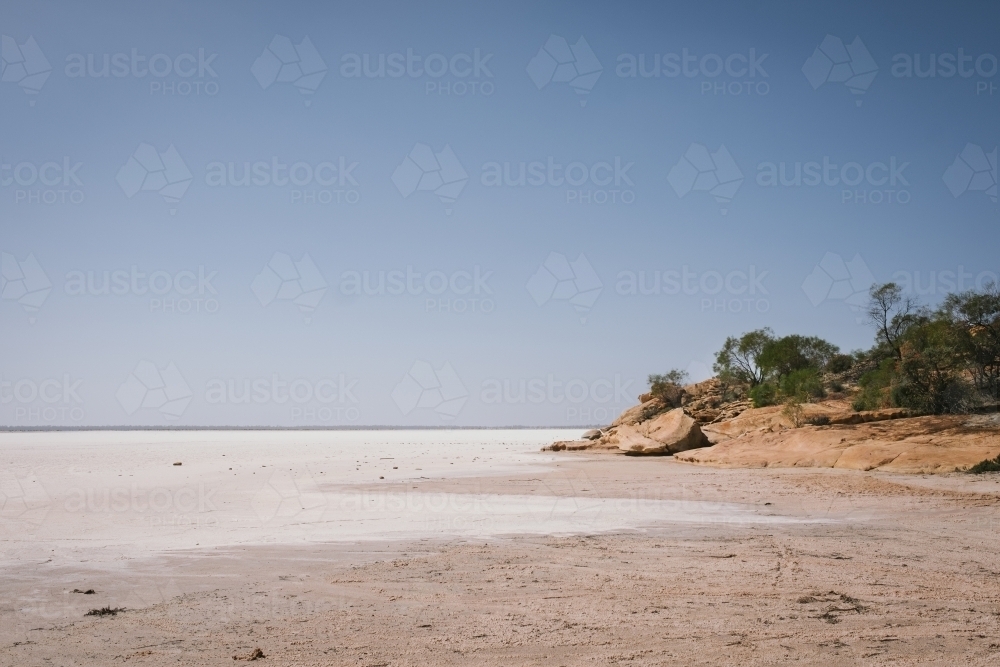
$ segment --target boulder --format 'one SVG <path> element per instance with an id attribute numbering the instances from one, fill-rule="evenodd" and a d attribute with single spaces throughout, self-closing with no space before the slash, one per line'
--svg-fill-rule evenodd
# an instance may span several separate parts
<path id="1" fill-rule="evenodd" d="M 617 430 L 613 438 L 619 449 L 629 454 L 640 455 L 665 454 L 667 447 L 665 443 L 652 439 L 640 433 L 637 427 L 633 426 L 621 426 Z"/>
<path id="2" fill-rule="evenodd" d="M 695 420 L 685 413 L 683 409 L 678 408 L 661 414 L 650 420 L 637 425 L 623 425 L 618 428 L 614 437 L 618 448 L 628 454 L 639 455 L 672 454 L 700 447 L 708 446 L 708 442 Z"/>
<path id="3" fill-rule="evenodd" d="M 603 432 L 599 429 L 591 429 L 582 434 L 581 439 L 590 441 L 599 439 Z"/>
<path id="4" fill-rule="evenodd" d="M 576 441 L 557 441 L 550 445 L 542 448 L 542 451 L 552 451 L 556 452 L 561 451 L 579 451 L 588 449 L 593 446 L 594 442 L 590 440 L 578 440 Z"/>

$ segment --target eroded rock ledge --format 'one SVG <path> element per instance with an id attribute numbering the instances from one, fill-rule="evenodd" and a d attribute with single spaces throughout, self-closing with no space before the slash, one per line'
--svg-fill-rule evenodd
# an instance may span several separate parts
<path id="1" fill-rule="evenodd" d="M 720 384 L 714 379 L 681 388 L 666 397 L 640 396 L 640 404 L 627 409 L 607 428 L 588 431 L 581 440 L 557 442 L 543 449 L 551 451 L 593 451 L 630 455 L 669 455 L 688 463 L 726 467 L 826 467 L 914 473 L 954 472 L 1000 454 L 1000 416 L 913 416 L 901 409 L 857 412 L 844 400 L 831 400 L 801 405 L 796 412 L 778 406 L 751 408 L 748 401 L 723 402 Z"/>

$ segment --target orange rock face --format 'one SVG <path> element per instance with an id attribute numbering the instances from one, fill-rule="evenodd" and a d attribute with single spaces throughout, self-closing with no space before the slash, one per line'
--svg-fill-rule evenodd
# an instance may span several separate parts
<path id="1" fill-rule="evenodd" d="M 833 424 L 826 426 L 803 426 L 799 428 L 759 428 L 748 430 L 708 448 L 683 452 L 674 457 L 690 463 L 728 467 L 826 467 L 911 473 L 954 472 L 1000 454 L 1000 429 L 989 419 L 964 416 L 925 416 L 851 424 Z"/>

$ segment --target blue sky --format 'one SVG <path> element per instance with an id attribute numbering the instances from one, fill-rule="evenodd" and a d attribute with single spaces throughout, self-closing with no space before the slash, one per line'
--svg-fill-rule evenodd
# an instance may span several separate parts
<path id="1" fill-rule="evenodd" d="M 677 367 L 703 377 L 724 337 L 761 326 L 825 337 L 847 350 L 869 345 L 871 335 L 853 307 L 871 280 L 917 281 L 927 302 L 997 272 L 996 115 L 1000 104 L 995 8 L 981 4 L 857 3 L 805 7 L 794 3 L 355 3 L 100 3 L 5 3 L 0 162 L 0 250 L 9 258 L 0 310 L 0 423 L 7 425 L 566 425 L 609 421 L 645 388 L 645 375 Z M 184 192 L 168 201 L 134 155 L 166 156 L 172 146 L 184 168 L 169 170 Z M 351 274 L 407 273 L 413 286 L 401 294 L 353 295 Z M 768 185 L 768 170 L 809 171 L 811 162 L 830 165 L 820 185 Z M 79 278 L 93 275 L 95 292 L 117 270 L 128 274 L 126 294 L 79 294 Z M 218 185 L 212 175 L 231 165 L 238 182 L 247 163 L 268 185 Z M 540 185 L 491 185 L 496 169 L 516 177 L 522 165 L 543 175 Z M 465 183 L 442 199 L 417 163 Z M 274 282 L 283 252 L 303 273 Z M 376 72 L 380 57 L 387 62 L 386 76 L 350 76 L 355 61 Z M 660 294 L 629 294 L 629 278 L 654 286 L 659 271 Z M 660 76 L 621 76 L 641 57 L 647 74 L 660 61 Z M 905 76 L 907 62 L 927 70 L 933 54 L 936 76 Z M 46 279 L 18 278 L 31 255 Z M 410 54 L 410 73 L 390 77 L 391 63 Z M 557 288 L 559 255 L 577 267 Z M 165 294 L 139 293 L 153 273 Z M 236 403 L 256 381 L 259 393 Z M 712 193 L 713 178 L 730 186 Z M 297 400 L 283 394 L 296 381 Z"/>

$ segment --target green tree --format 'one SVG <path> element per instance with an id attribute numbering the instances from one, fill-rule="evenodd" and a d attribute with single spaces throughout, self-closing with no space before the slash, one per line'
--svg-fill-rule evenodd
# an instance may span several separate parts
<path id="1" fill-rule="evenodd" d="M 895 283 L 890 282 L 881 285 L 875 284 L 870 288 L 867 312 L 868 319 L 875 326 L 877 347 L 881 346 L 898 360 L 902 359 L 901 349 L 903 336 L 919 314 L 919 305 L 912 297 L 903 295 L 902 288 Z"/>
<path id="2" fill-rule="evenodd" d="M 727 337 L 722 348 L 716 355 L 716 361 L 713 368 L 723 382 L 747 384 L 751 387 L 755 387 L 762 382 L 764 373 L 759 363 L 759 358 L 766 345 L 774 340 L 773 331 L 769 328 L 763 328 L 745 333 L 738 338 L 734 337 Z"/>
<path id="3" fill-rule="evenodd" d="M 969 360 L 969 370 L 976 388 L 995 401 L 1000 399 L 1000 288 L 994 283 L 990 283 L 981 292 L 971 291 L 948 295 L 939 311 L 950 323 L 954 330 L 957 344 Z"/>
<path id="4" fill-rule="evenodd" d="M 790 335 L 769 342 L 765 344 L 758 359 L 759 364 L 763 371 L 765 379 L 778 380 L 796 371 L 813 368 L 817 372 L 825 369 L 829 363 L 839 352 L 838 347 L 818 337 L 808 337 L 797 335 Z"/>

